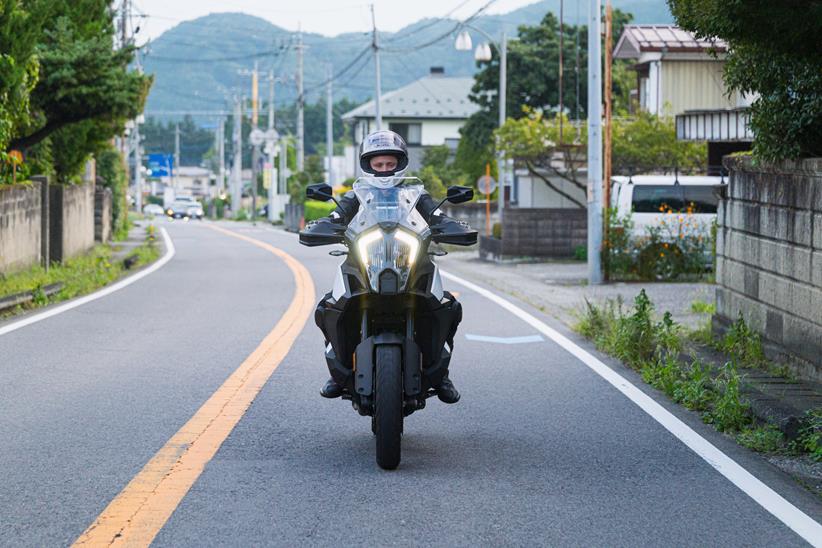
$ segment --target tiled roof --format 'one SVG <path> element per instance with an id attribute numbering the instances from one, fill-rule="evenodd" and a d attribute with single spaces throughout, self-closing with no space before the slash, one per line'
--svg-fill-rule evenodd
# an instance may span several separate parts
<path id="1" fill-rule="evenodd" d="M 467 98 L 475 80 L 470 77 L 450 77 L 429 75 L 396 90 L 383 94 L 381 104 L 383 118 L 466 119 L 480 108 Z M 342 118 L 349 121 L 358 118 L 375 118 L 374 100 L 372 100 L 344 114 Z"/>
<path id="2" fill-rule="evenodd" d="M 643 52 L 689 52 L 698 53 L 713 50 L 720 52 L 727 52 L 727 44 L 720 39 L 708 40 L 697 38 L 692 32 L 684 30 L 674 25 L 626 25 L 614 51 L 614 58 L 623 59 L 635 59 Z"/>

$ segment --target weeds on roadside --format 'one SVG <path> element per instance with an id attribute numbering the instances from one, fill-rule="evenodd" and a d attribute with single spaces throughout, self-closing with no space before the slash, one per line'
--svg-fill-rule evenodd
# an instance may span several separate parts
<path id="1" fill-rule="evenodd" d="M 737 442 L 746 447 L 757 452 L 768 453 L 775 453 L 783 451 L 785 444 L 784 435 L 777 427 L 771 424 L 759 425 L 749 427 L 742 430 L 736 435 Z"/>
<path id="2" fill-rule="evenodd" d="M 690 308 L 693 313 L 698 314 L 714 314 L 716 311 L 716 305 L 713 303 L 709 303 L 704 301 L 698 300 L 694 300 L 691 304 Z"/>

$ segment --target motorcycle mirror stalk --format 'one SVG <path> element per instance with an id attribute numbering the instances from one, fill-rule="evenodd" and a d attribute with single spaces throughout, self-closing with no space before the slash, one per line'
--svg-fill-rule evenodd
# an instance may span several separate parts
<path id="1" fill-rule="evenodd" d="M 319 183 L 315 184 L 309 185 L 306 188 L 306 198 L 324 202 L 333 200 L 338 207 L 340 207 L 339 203 L 333 195 L 333 191 L 330 185 L 323 183 Z"/>
<path id="2" fill-rule="evenodd" d="M 438 209 L 447 201 L 453 204 L 457 204 L 467 202 L 473 199 L 474 192 L 472 188 L 463 186 L 456 186 L 456 185 L 448 188 L 446 197 L 438 204 L 434 211 Z"/>

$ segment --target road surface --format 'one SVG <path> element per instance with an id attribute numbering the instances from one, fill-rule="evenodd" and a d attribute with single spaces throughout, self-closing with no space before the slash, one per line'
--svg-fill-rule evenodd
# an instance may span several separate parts
<path id="1" fill-rule="evenodd" d="M 326 378 L 321 336 L 311 319 L 288 340 L 276 342 L 288 347 L 248 409 L 222 416 L 231 423 L 224 434 L 199 441 L 214 451 L 191 451 L 204 468 L 186 481 L 167 482 L 176 495 L 160 497 L 159 507 L 167 507 L 168 520 L 158 510 L 134 539 L 158 546 L 434 545 L 441 546 L 511 545 L 660 546 L 668 545 L 807 546 L 800 536 L 589 367 L 535 328 L 474 289 L 446 280 L 464 304 L 464 320 L 458 334 L 451 376 L 463 394 L 459 404 L 448 406 L 435 400 L 406 421 L 402 464 L 395 473 L 377 469 L 369 420 L 355 413 L 348 402 L 320 399 L 318 392 Z M 0 546 L 56 546 L 73 544 L 108 508 L 107 523 L 129 524 L 109 503 L 129 501 L 128 493 L 150 472 L 154 456 L 170 447 L 188 421 L 210 411 L 209 398 L 224 393 L 232 372 L 256 360 L 254 352 L 296 303 L 296 268 L 306 268 L 313 282 L 311 303 L 331 287 L 336 260 L 323 249 L 299 247 L 295 236 L 274 229 L 238 224 L 164 222 L 177 253 L 163 268 L 110 295 L 0 336 Z M 790 509 L 820 522 L 822 504 L 783 474 L 646 387 L 633 372 L 600 355 L 600 359 L 781 496 Z M 519 301 L 517 305 L 590 351 L 590 346 Z M 292 265 L 258 242 L 283 250 L 297 260 Z"/>

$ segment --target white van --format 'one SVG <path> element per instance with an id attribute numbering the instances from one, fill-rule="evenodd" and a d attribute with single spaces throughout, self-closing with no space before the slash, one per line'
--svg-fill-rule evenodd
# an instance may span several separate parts
<path id="1" fill-rule="evenodd" d="M 677 228 L 687 221 L 689 225 L 689 231 L 709 234 L 711 226 L 716 219 L 718 200 L 714 190 L 725 182 L 719 177 L 707 176 L 641 175 L 630 177 L 618 176 L 612 177 L 611 207 L 616 209 L 618 217 L 623 218 L 631 212 L 634 224 L 633 235 L 637 237 L 647 236 L 647 227 Z"/>

